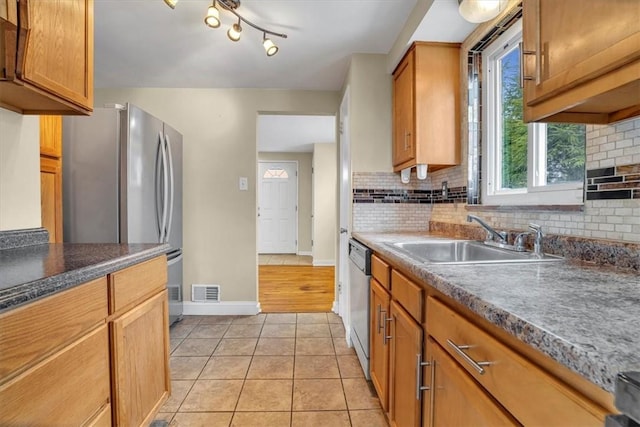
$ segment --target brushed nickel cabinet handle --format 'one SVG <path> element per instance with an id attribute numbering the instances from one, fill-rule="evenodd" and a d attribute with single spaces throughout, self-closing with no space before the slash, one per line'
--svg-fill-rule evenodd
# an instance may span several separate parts
<path id="1" fill-rule="evenodd" d="M 416 356 L 416 400 L 420 400 L 421 396 L 421 391 L 425 391 L 430 390 L 430 386 L 421 386 L 422 380 L 422 366 L 429 366 L 432 364 L 429 362 L 422 362 L 422 356 L 419 352 Z"/>
<path id="2" fill-rule="evenodd" d="M 387 341 L 393 338 L 392 335 L 387 335 L 387 324 L 393 320 L 392 318 L 385 318 L 383 324 L 383 345 L 387 345 Z"/>
<path id="3" fill-rule="evenodd" d="M 485 361 L 477 362 L 463 351 L 472 347 L 468 345 L 458 345 L 449 339 L 447 339 L 447 344 L 454 349 L 454 351 L 476 370 L 482 376 L 485 372 L 483 366 L 487 366 L 491 364 L 491 362 Z"/>
<path id="4" fill-rule="evenodd" d="M 378 304 L 377 309 L 377 334 L 381 334 L 380 333 L 383 328 L 383 324 L 382 326 L 383 321 L 381 319 L 381 315 L 387 311 L 383 310 L 382 311 L 381 304 Z"/>
<path id="5" fill-rule="evenodd" d="M 520 62 L 520 87 L 523 88 L 524 86 L 524 82 L 525 80 L 529 81 L 534 80 L 534 77 L 530 76 L 525 76 L 524 65 L 524 56 L 527 55 L 536 55 L 536 51 L 525 51 L 523 47 L 523 42 L 519 42 Z"/>

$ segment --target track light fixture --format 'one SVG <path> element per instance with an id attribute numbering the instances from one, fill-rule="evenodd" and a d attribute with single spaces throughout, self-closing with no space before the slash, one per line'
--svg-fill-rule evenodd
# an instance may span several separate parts
<path id="1" fill-rule="evenodd" d="M 218 6 L 234 15 L 237 19 L 237 23 L 234 23 L 230 29 L 226 32 L 229 39 L 235 42 L 240 40 L 242 32 L 241 22 L 263 33 L 263 45 L 267 56 L 272 56 L 276 54 L 279 49 L 271 39 L 267 37 L 267 34 L 282 38 L 287 38 L 286 34 L 274 32 L 251 22 L 239 14 L 237 10 L 240 5 L 240 0 L 212 0 L 212 4 L 208 8 L 204 21 L 207 26 L 211 28 L 217 28 L 221 25 L 220 12 Z M 180 0 L 164 0 L 167 5 L 173 9 Z"/>

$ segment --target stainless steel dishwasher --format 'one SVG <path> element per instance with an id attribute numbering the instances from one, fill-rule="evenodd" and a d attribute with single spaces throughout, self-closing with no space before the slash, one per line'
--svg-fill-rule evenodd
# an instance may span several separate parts
<path id="1" fill-rule="evenodd" d="M 369 312 L 370 298 L 371 250 L 356 240 L 350 238 L 349 245 L 349 253 L 350 263 L 349 267 L 350 299 L 351 339 L 364 372 L 366 379 L 370 380 L 369 361 L 369 321 L 370 317 Z"/>

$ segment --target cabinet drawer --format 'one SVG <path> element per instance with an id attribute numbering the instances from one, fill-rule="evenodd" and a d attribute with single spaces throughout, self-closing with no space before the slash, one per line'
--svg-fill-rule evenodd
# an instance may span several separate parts
<path id="1" fill-rule="evenodd" d="M 4 313 L 0 315 L 0 384 L 67 344 L 104 320 L 107 316 L 107 277 L 103 277 Z"/>
<path id="2" fill-rule="evenodd" d="M 103 325 L 86 336 L 60 351 L 28 371 L 0 387 L 0 426 L 32 426 L 43 425 L 43 419 L 48 426 L 82 426 L 93 417 L 99 410 L 109 403 L 110 393 L 108 338 L 107 326 Z"/>
<path id="3" fill-rule="evenodd" d="M 570 426 L 602 426 L 606 411 L 577 393 L 515 352 L 469 321 L 436 299 L 429 297 L 427 303 L 427 315 L 428 333 L 520 422 L 525 425 Z M 487 366 L 483 364 L 474 366 L 477 362 L 488 362 Z M 469 347 L 461 349 L 462 345 Z M 522 398 L 525 393 L 526 399 Z"/>
<path id="4" fill-rule="evenodd" d="M 112 314 L 122 310 L 130 308 L 146 299 L 156 293 L 161 291 L 166 287 L 167 279 L 167 264 L 165 256 L 160 256 L 151 260 L 141 263 L 114 273 L 109 276 L 109 294 L 110 298 L 109 313 Z"/>
<path id="5" fill-rule="evenodd" d="M 392 270 L 391 277 L 392 286 L 391 286 L 393 299 L 397 300 L 414 319 L 416 319 L 420 324 L 422 321 L 423 292 L 422 288 L 395 270 Z"/>
<path id="6" fill-rule="evenodd" d="M 380 284 L 387 289 L 390 289 L 390 266 L 382 260 L 375 255 L 372 255 L 371 260 L 371 274 L 378 282 Z"/>

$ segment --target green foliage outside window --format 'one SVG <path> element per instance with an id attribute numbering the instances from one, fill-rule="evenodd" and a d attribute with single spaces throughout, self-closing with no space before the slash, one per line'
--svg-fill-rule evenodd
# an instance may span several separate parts
<path id="1" fill-rule="evenodd" d="M 519 49 L 515 49 L 501 59 L 502 87 L 502 188 L 513 189 L 527 187 L 527 159 L 528 125 L 523 122 L 523 96 L 519 81 Z M 585 152 L 585 126 L 578 124 L 561 124 L 549 123 L 547 127 L 547 162 L 546 166 L 547 184 L 577 181 L 581 182 L 584 178 Z"/>

